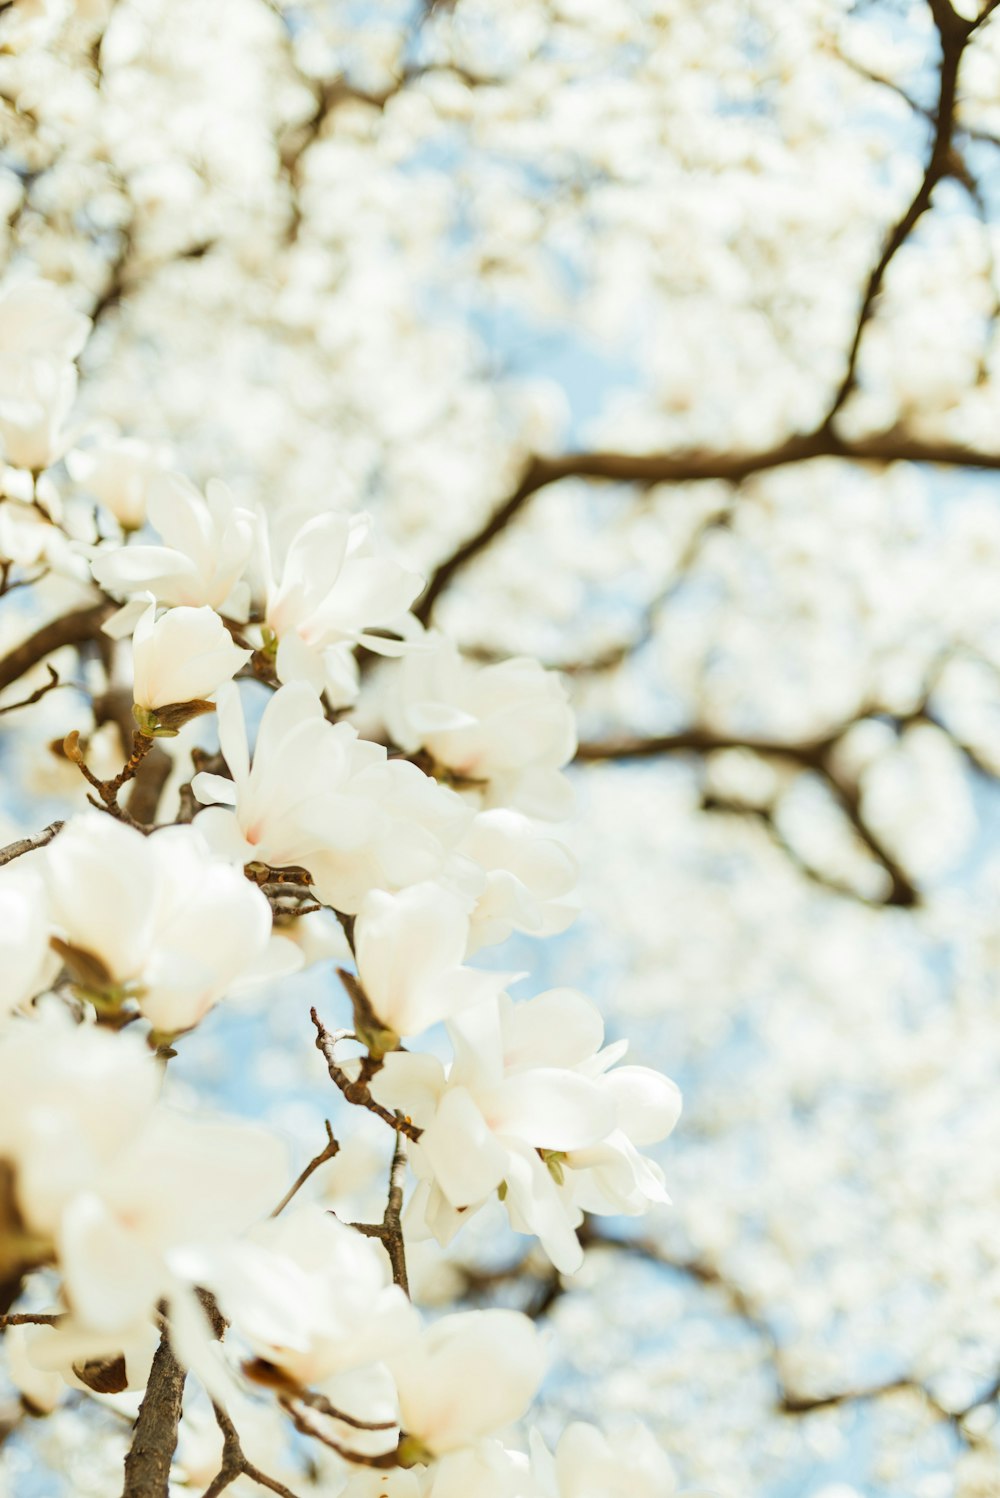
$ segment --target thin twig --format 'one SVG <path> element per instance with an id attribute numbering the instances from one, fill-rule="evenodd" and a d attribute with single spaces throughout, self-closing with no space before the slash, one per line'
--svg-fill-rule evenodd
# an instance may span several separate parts
<path id="1" fill-rule="evenodd" d="M 340 1147 L 334 1135 L 330 1122 L 326 1120 L 325 1125 L 329 1141 L 320 1152 L 307 1164 L 271 1214 L 272 1218 L 277 1217 L 311 1176 L 322 1164 L 336 1156 Z"/>
<path id="2" fill-rule="evenodd" d="M 243 1451 L 237 1430 L 228 1414 L 219 1405 L 213 1405 L 216 1420 L 223 1437 L 222 1465 L 216 1477 L 205 1491 L 203 1498 L 216 1498 L 243 1475 L 281 1498 L 297 1498 L 293 1491 L 276 1479 L 270 1477 L 248 1460 Z"/>
<path id="3" fill-rule="evenodd" d="M 56 836 L 65 824 L 61 819 L 50 824 L 38 835 L 17 840 L 0 849 L 0 866 L 6 865 L 21 856 L 44 847 Z"/>
<path id="4" fill-rule="evenodd" d="M 394 1114 L 380 1104 L 372 1097 L 366 1081 L 350 1077 L 337 1060 L 335 1049 L 337 1040 L 347 1038 L 350 1032 L 329 1032 L 321 1021 L 315 1008 L 311 1008 L 310 1015 L 317 1032 L 316 1045 L 326 1061 L 329 1075 L 348 1102 L 364 1107 L 378 1117 L 396 1132 L 404 1135 L 415 1143 L 420 1138 L 422 1131 L 410 1119 L 399 1113 Z"/>

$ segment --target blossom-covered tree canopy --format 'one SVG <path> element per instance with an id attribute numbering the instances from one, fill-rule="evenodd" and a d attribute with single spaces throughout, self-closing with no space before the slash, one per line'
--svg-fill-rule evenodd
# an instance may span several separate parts
<path id="1" fill-rule="evenodd" d="M 985 1498 L 1000 1491 L 1000 1205 L 996 1161 L 1000 747 L 1000 23 L 992 0 L 388 0 L 6 0 L 0 22 L 0 1495 L 344 1494 L 346 1498 Z"/>

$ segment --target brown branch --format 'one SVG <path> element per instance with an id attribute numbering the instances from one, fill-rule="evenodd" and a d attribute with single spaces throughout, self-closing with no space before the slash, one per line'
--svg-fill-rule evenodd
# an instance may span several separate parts
<path id="1" fill-rule="evenodd" d="M 856 387 L 858 358 L 864 333 L 873 316 L 889 267 L 930 205 L 933 192 L 939 182 L 953 173 L 952 147 L 959 66 L 970 32 L 970 25 L 956 15 L 946 0 L 929 0 L 941 50 L 938 99 L 934 114 L 934 133 L 931 148 L 918 190 L 903 214 L 891 228 L 864 290 L 847 358 L 846 369 L 828 410 L 824 425 L 830 427 Z"/>
<path id="2" fill-rule="evenodd" d="M 53 652 L 69 645 L 81 646 L 94 639 L 113 607 L 105 601 L 66 614 L 44 625 L 0 660 L 0 691 L 14 683 Z"/>
<path id="3" fill-rule="evenodd" d="M 139 1411 L 130 1448 L 125 1459 L 125 1480 L 122 1498 L 169 1498 L 170 1468 L 177 1441 L 186 1372 L 177 1361 L 170 1345 L 168 1328 L 164 1325 L 160 1343 L 152 1363 L 149 1380 Z"/>
<path id="4" fill-rule="evenodd" d="M 428 624 L 439 597 L 457 575 L 502 533 L 540 490 L 570 478 L 646 486 L 720 481 L 736 486 L 753 475 L 824 458 L 883 465 L 899 462 L 992 471 L 1000 471 L 1000 453 L 970 448 L 961 444 L 918 438 L 894 428 L 866 437 L 847 440 L 825 425 L 808 435 L 795 435 L 758 452 L 709 452 L 701 450 L 637 454 L 609 450 L 571 453 L 551 458 L 531 457 L 516 488 L 453 552 L 436 566 L 414 611 L 421 621 Z"/>
<path id="5" fill-rule="evenodd" d="M 64 822 L 60 820 L 50 824 L 38 835 L 17 840 L 0 849 L 0 867 L 25 854 L 44 847 L 53 839 L 64 826 Z"/>
<path id="6" fill-rule="evenodd" d="M 333 1133 L 331 1124 L 327 1120 L 325 1126 L 329 1140 L 322 1150 L 307 1164 L 271 1214 L 272 1218 L 280 1214 L 309 1178 L 322 1164 L 336 1156 L 340 1147 Z"/>
<path id="7" fill-rule="evenodd" d="M 6 714 L 37 703 L 52 691 L 71 684 L 62 682 L 52 665 L 46 667 L 50 679 L 43 685 L 37 688 L 26 697 L 12 703 L 0 705 L 0 715 Z"/>
<path id="8" fill-rule="evenodd" d="M 227 1413 L 219 1405 L 213 1405 L 216 1420 L 223 1437 L 222 1465 L 216 1477 L 205 1491 L 203 1498 L 216 1498 L 241 1477 L 245 1476 L 262 1487 L 282 1498 L 297 1498 L 293 1491 L 280 1482 L 268 1476 L 247 1459 L 243 1451 L 237 1430 Z"/>
<path id="9" fill-rule="evenodd" d="M 402 1129 L 397 1132 L 395 1147 L 390 1169 L 389 1192 L 385 1212 L 381 1223 L 354 1223 L 350 1225 L 365 1236 L 376 1238 L 384 1245 L 392 1267 L 394 1283 L 401 1287 L 408 1297 L 410 1293 L 405 1254 L 405 1245 L 401 1223 L 401 1215 L 403 1203 L 403 1180 L 405 1172 L 406 1157 Z"/>
<path id="10" fill-rule="evenodd" d="M 79 733 L 74 730 L 63 740 L 63 749 L 67 758 L 77 765 L 85 779 L 97 791 L 100 801 L 87 797 L 93 805 L 108 812 L 117 819 L 134 826 L 140 825 L 130 812 L 119 804 L 118 796 L 123 787 L 134 779 L 143 761 L 154 746 L 155 741 L 137 730 L 133 736 L 131 752 L 121 771 L 113 779 L 101 780 L 87 766 L 79 741 Z"/>
<path id="11" fill-rule="evenodd" d="M 835 766 L 833 752 L 849 728 L 878 711 L 870 706 L 822 736 L 796 742 L 694 727 L 667 735 L 581 743 L 576 759 L 585 763 L 645 759 L 684 753 L 703 756 L 725 749 L 743 748 L 772 761 L 786 761 L 818 776 L 861 842 L 889 879 L 890 889 L 882 904 L 912 909 L 920 901 L 919 891 L 891 852 L 878 837 L 863 815 L 859 788 L 843 776 Z"/>
<path id="12" fill-rule="evenodd" d="M 316 1045 L 326 1061 L 329 1075 L 349 1103 L 362 1106 L 377 1116 L 398 1134 L 402 1134 L 415 1142 L 419 1140 L 422 1130 L 401 1114 L 394 1114 L 382 1106 L 372 1097 L 366 1081 L 350 1077 L 336 1060 L 335 1048 L 338 1040 L 346 1038 L 350 1032 L 331 1032 L 326 1029 L 315 1008 L 311 1008 L 310 1015 L 317 1032 Z"/>

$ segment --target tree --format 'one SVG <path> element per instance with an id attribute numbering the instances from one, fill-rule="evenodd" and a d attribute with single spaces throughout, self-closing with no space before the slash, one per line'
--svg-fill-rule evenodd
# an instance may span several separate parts
<path id="1" fill-rule="evenodd" d="M 770 926 L 800 932 L 806 956 L 772 938 L 764 987 L 788 961 L 818 993 L 833 959 L 814 931 L 826 920 L 855 955 L 877 951 L 884 988 L 927 981 L 898 942 L 956 942 L 976 1015 L 988 966 L 990 874 L 958 922 L 945 879 L 972 837 L 976 803 L 996 777 L 995 432 L 995 25 L 991 6 L 873 3 L 488 6 L 467 0 L 396 9 L 228 4 L 24 5 L 4 11 L 8 252 L 15 273 L 41 272 L 93 320 L 77 407 L 94 425 L 36 490 L 15 472 L 0 511 L 11 646 L 1 675 L 11 703 L 38 696 L 3 725 L 24 751 L 79 728 L 45 781 L 89 770 L 94 798 L 143 822 L 196 812 L 195 788 L 223 796 L 203 723 L 182 727 L 179 741 L 143 737 L 133 766 L 129 693 L 101 674 L 108 612 L 73 547 L 55 557 L 45 511 L 90 494 L 130 527 L 157 469 L 185 471 L 202 487 L 175 504 L 207 504 L 239 552 L 240 513 L 266 509 L 275 570 L 252 584 L 276 618 L 225 638 L 166 572 L 120 573 L 107 543 L 97 582 L 118 600 L 140 579 L 171 612 L 134 614 L 144 713 L 215 694 L 174 671 L 182 637 L 269 685 L 289 610 L 323 642 L 278 674 L 300 676 L 336 715 L 351 694 L 360 620 L 310 593 L 309 561 L 342 546 L 322 517 L 364 503 L 428 585 L 398 605 L 459 642 L 473 677 L 441 645 L 433 688 L 453 695 L 521 651 L 567 673 L 584 730 L 578 756 L 592 824 L 622 833 L 632 795 L 655 826 L 632 834 L 659 883 L 652 895 L 622 851 L 603 899 L 630 938 L 641 979 L 645 951 L 688 974 L 687 948 L 657 933 L 671 900 L 687 900 L 703 951 L 716 930 L 704 857 L 745 864 Z M 426 775 L 436 755 L 407 716 L 420 657 L 370 670 L 400 620 L 389 612 L 365 621 L 362 731 L 398 745 Z M 898 1379 L 778 1376 L 780 1407 L 793 1410 L 905 1389 L 965 1430 L 987 1404 L 988 1380 L 953 1408 L 905 1357 Z M 776 1318 L 758 1313 L 752 1273 L 729 1274 L 710 1236 L 647 1249 L 721 1288 L 769 1337 Z M 261 885 L 280 917 L 352 900 L 336 867 L 319 875 L 301 858 L 313 883 Z M 434 983 L 401 997 L 383 972 L 352 992 L 356 1027 L 382 1045 L 364 996 L 422 1012 Z M 9 463 L 30 468 L 39 431 L 18 387 L 3 421 Z M 249 825 L 219 802 L 195 819 L 235 843 Z M 94 717 L 45 672 L 72 673 L 86 660 Z M 55 420 L 72 396 L 66 368 L 34 397 Z M 545 852 L 550 919 L 564 897 L 558 854 Z M 239 756 L 239 718 L 224 692 L 223 728 Z M 967 1064 L 956 1032 L 942 1053 L 957 1076 Z M 798 1096 L 791 1056 L 778 1093 Z M 45 602 L 34 618 L 14 611 L 30 595 Z M 392 673 L 411 684 L 386 708 Z M 742 993 L 738 962 L 718 982 Z M 626 792 L 612 765 L 638 767 Z M 221 473 L 237 498 L 206 489 Z M 179 863 L 155 876 L 185 886 Z"/>

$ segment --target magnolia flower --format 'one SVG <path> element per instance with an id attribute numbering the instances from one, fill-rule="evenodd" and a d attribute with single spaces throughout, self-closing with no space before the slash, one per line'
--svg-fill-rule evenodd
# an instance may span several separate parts
<path id="1" fill-rule="evenodd" d="M 117 546 L 98 551 L 90 563 L 95 581 L 119 598 L 149 592 L 163 605 L 210 606 L 231 618 L 245 620 L 249 612 L 250 590 L 242 579 L 254 549 L 257 526 L 253 513 L 236 505 L 228 489 L 217 480 L 209 481 L 204 498 L 185 478 L 166 474 L 152 481 L 148 507 L 149 519 L 162 538 L 162 544 Z M 113 633 L 129 632 L 134 622 L 134 609 L 124 609 Z"/>
<path id="2" fill-rule="evenodd" d="M 153 483 L 165 470 L 167 458 L 165 450 L 133 438 L 116 438 L 94 447 L 73 450 L 67 456 L 66 462 L 71 478 L 92 495 L 115 517 L 125 531 L 138 530 L 145 522 L 150 490 Z"/>
<path id="3" fill-rule="evenodd" d="M 589 1424 L 574 1422 L 561 1435 L 553 1458 L 536 1432 L 532 1433 L 532 1473 L 538 1483 L 539 1498 L 669 1498 L 676 1490 L 675 1476 L 670 1462 L 648 1428 L 636 1422 L 607 1436 Z"/>
<path id="4" fill-rule="evenodd" d="M 564 930 L 574 919 L 578 909 L 569 897 L 575 886 L 577 870 L 575 859 L 562 844 L 539 829 L 537 823 L 517 812 L 498 808 L 477 812 L 457 851 L 484 872 L 486 878 L 470 917 L 470 951 L 505 940 L 515 929 L 534 936 L 547 936 Z"/>
<path id="5" fill-rule="evenodd" d="M 159 1093 L 160 1071 L 147 1047 L 137 1038 L 73 1025 L 60 1013 L 12 1025 L 0 1038 L 0 1159 L 13 1168 L 20 1227 L 13 1231 L 46 1244 L 54 1237 L 69 1199 L 89 1184 L 129 1138 L 143 1128 Z M 0 1257 L 9 1253 L 11 1225 L 4 1220 L 0 1238 Z"/>
<path id="6" fill-rule="evenodd" d="M 661 1171 L 637 1149 L 666 1137 L 680 1113 L 679 1093 L 671 1081 L 644 1067 L 609 1069 L 624 1051 L 621 1044 L 602 1049 L 603 1023 L 597 1007 L 571 990 L 552 990 L 517 1006 L 507 996 L 460 1012 L 448 1022 L 456 1059 L 448 1072 L 436 1057 L 402 1052 L 390 1053 L 370 1087 L 380 1103 L 408 1114 L 423 1131 L 411 1151 L 411 1163 L 421 1182 L 410 1206 L 413 1223 L 446 1244 L 469 1212 L 498 1190 L 515 1229 L 536 1234 L 556 1268 L 573 1273 L 583 1261 L 575 1230 L 585 1210 L 636 1213 L 667 1197 Z"/>
<path id="7" fill-rule="evenodd" d="M 505 1447 L 497 1440 L 484 1440 L 475 1447 L 450 1453 L 437 1463 L 430 1474 L 430 1483 L 424 1498 L 468 1498 L 471 1493 L 477 1498 L 540 1498 L 526 1457 Z"/>
<path id="8" fill-rule="evenodd" d="M 0 386 L 7 388 L 8 379 L 18 377 L 27 363 L 38 360 L 65 363 L 74 359 L 84 346 L 91 326 L 90 318 L 74 310 L 64 290 L 51 282 L 39 279 L 10 280 L 0 291 Z"/>
<path id="9" fill-rule="evenodd" d="M 136 625 L 133 640 L 133 696 L 136 720 L 144 733 L 172 733 L 198 711 L 210 710 L 211 705 L 204 701 L 235 675 L 253 652 L 237 647 L 219 616 L 209 606 L 172 608 L 156 620 L 156 605 L 152 602 Z"/>
<path id="10" fill-rule="evenodd" d="M 432 648 L 407 655 L 390 688 L 386 708 L 387 727 L 396 743 L 407 752 L 425 748 L 439 764 L 465 780 L 490 782 L 493 796 L 502 803 L 550 820 L 564 817 L 568 810 L 568 787 L 558 772 L 574 755 L 576 748 L 575 720 L 560 678 L 530 658 L 518 658 L 483 667 L 463 658 L 453 643 L 440 636 L 431 636 Z"/>
<path id="11" fill-rule="evenodd" d="M 275 669 L 281 682 L 306 681 L 320 694 L 325 690 L 334 706 L 346 706 L 356 699 L 358 678 L 352 647 L 360 644 L 379 654 L 396 655 L 420 628 L 407 610 L 422 587 L 422 578 L 389 559 L 374 555 L 369 540 L 371 518 L 363 513 L 352 517 L 330 512 L 310 520 L 295 534 L 286 554 L 280 580 L 269 583 L 265 616 L 266 631 L 275 651 Z"/>
<path id="12" fill-rule="evenodd" d="M 60 460 L 74 439 L 64 424 L 76 397 L 77 374 L 73 364 L 54 361 L 36 360 L 25 365 L 17 381 L 7 377 L 0 385 L 0 439 L 5 459 L 15 467 L 38 473 Z"/>
<path id="13" fill-rule="evenodd" d="M 381 1248 L 316 1205 L 305 1205 L 256 1227 L 245 1241 L 208 1260 L 202 1273 L 217 1295 L 222 1309 L 259 1360 L 256 1375 L 266 1381 L 277 1373 L 286 1384 L 304 1387 L 322 1385 L 338 1374 L 383 1360 L 394 1347 L 413 1335 L 415 1315 L 403 1291 L 392 1284 L 387 1257 Z"/>
<path id="14" fill-rule="evenodd" d="M 295 949 L 271 935 L 271 911 L 264 894 L 229 866 L 213 858 L 197 829 L 178 825 L 147 836 L 103 815 L 87 813 L 70 821 L 46 851 L 46 878 L 59 948 L 79 986 L 97 1003 L 112 1006 L 132 997 L 157 1031 L 173 1035 L 196 1024 L 213 1004 L 235 987 L 299 964 Z"/>
<path id="15" fill-rule="evenodd" d="M 219 742 L 233 780 L 201 772 L 192 782 L 195 795 L 204 803 L 217 803 L 199 816 L 198 824 L 217 851 L 239 863 L 260 862 L 272 867 L 304 867 L 312 877 L 321 900 L 343 912 L 356 913 L 371 888 L 397 889 L 438 875 L 470 818 L 462 800 L 404 761 L 389 761 L 383 747 L 361 740 L 350 725 L 328 723 L 317 695 L 302 682 L 276 691 L 262 717 L 252 762 L 237 688 L 231 686 L 219 692 Z"/>
<path id="16" fill-rule="evenodd" d="M 463 900 L 437 885 L 424 882 L 394 894 L 373 890 L 365 899 L 354 927 L 354 946 L 361 985 L 380 1025 L 390 1032 L 381 1049 L 391 1049 L 401 1037 L 416 1035 L 470 1003 L 498 994 L 508 975 L 477 971 L 462 965 L 468 943 L 469 921 Z M 363 1040 L 363 1026 L 355 1026 Z"/>
<path id="17" fill-rule="evenodd" d="M 413 1460 L 424 1461 L 474 1444 L 522 1418 L 544 1374 L 546 1361 L 538 1331 L 526 1316 L 505 1309 L 451 1314 L 425 1328 L 388 1359 L 398 1390 L 401 1424 L 407 1438 L 403 1450 Z"/>
<path id="18" fill-rule="evenodd" d="M 63 1208 L 56 1234 L 58 1257 L 70 1306 L 83 1325 L 113 1338 L 152 1314 L 159 1300 L 180 1293 L 198 1280 L 192 1270 L 202 1261 L 198 1250 L 240 1234 L 270 1209 L 287 1175 L 285 1151 L 274 1137 L 258 1126 L 194 1118 L 160 1105 L 134 1140 L 122 1135 L 120 1148 L 86 1188 L 79 1191 Z"/>
<path id="19" fill-rule="evenodd" d="M 15 865 L 0 869 L 0 1017 L 38 995 L 54 976 L 59 964 L 49 947 L 49 923 L 43 880 L 33 868 L 19 868 Z"/>

